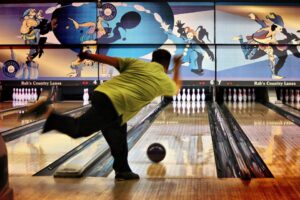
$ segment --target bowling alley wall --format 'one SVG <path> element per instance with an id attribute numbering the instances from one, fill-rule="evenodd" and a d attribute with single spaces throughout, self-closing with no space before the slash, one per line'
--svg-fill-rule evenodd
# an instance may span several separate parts
<path id="1" fill-rule="evenodd" d="M 151 62 L 151 54 L 155 49 L 162 48 L 169 50 L 172 55 L 183 54 L 183 63 L 181 69 L 181 74 L 185 85 L 201 85 L 207 86 L 215 84 L 222 86 L 278 86 L 286 84 L 298 85 L 300 74 L 300 55 L 299 50 L 300 38 L 300 5 L 291 1 L 194 1 L 130 1 L 126 2 L 108 1 L 45 1 L 0 1 L 0 77 L 2 85 L 48 85 L 54 84 L 69 85 L 66 83 L 77 83 L 81 85 L 94 85 L 118 75 L 118 71 L 110 66 L 88 60 L 79 63 L 77 55 L 81 50 L 93 53 L 100 53 L 116 57 L 131 57 Z M 168 74 L 172 76 L 172 62 Z"/>

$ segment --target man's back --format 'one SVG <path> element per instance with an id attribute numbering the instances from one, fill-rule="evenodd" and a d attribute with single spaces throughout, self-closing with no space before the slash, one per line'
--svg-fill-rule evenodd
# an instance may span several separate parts
<path id="1" fill-rule="evenodd" d="M 152 101 L 155 97 L 163 95 L 172 96 L 176 91 L 176 87 L 175 82 L 170 79 L 166 74 L 164 70 L 163 66 L 155 62 L 147 62 L 135 59 L 127 58 L 119 58 L 119 67 L 120 75 L 119 75 L 97 87 L 96 90 L 105 93 L 109 97 L 118 113 L 118 114 L 123 116 L 123 123 L 127 122 L 130 118 L 134 116 L 140 109 Z"/>

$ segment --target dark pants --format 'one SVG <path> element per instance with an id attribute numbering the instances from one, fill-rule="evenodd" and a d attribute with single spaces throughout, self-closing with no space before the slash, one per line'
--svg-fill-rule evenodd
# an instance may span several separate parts
<path id="1" fill-rule="evenodd" d="M 129 167 L 127 158 L 128 154 L 127 135 L 127 124 L 121 125 L 121 117 L 117 113 L 109 98 L 105 94 L 98 92 L 94 92 L 91 99 L 92 106 L 81 116 L 76 118 L 64 115 L 53 113 L 49 116 L 45 124 L 44 128 L 44 132 L 54 129 L 66 134 L 74 138 L 88 136 L 97 131 L 101 130 L 106 140 L 109 145 L 112 155 L 114 159 L 113 169 L 117 172 L 126 172 L 131 171 L 130 167 Z"/>

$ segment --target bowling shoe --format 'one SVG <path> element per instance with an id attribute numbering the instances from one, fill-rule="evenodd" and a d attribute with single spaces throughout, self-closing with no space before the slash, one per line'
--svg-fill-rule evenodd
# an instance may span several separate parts
<path id="1" fill-rule="evenodd" d="M 139 179 L 139 175 L 132 172 L 117 172 L 115 176 L 115 179 L 118 181 L 130 180 Z"/>

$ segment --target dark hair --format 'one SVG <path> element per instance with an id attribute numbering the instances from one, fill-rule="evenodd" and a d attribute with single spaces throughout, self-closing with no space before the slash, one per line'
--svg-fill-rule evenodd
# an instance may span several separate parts
<path id="1" fill-rule="evenodd" d="M 159 49 L 155 50 L 152 54 L 152 62 L 156 62 L 163 65 L 165 68 L 169 68 L 168 67 L 170 63 L 171 56 L 170 52 L 164 49 Z"/>

